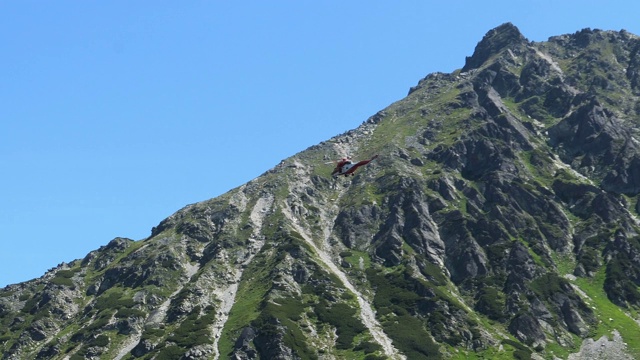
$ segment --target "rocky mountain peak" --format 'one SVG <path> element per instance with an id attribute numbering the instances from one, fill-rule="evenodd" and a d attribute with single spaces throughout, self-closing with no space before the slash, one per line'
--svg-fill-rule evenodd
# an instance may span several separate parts
<path id="1" fill-rule="evenodd" d="M 472 56 L 467 58 L 462 71 L 467 71 L 481 67 L 487 60 L 493 56 L 498 54 L 504 50 L 510 49 L 514 50 L 519 47 L 526 45 L 528 41 L 521 33 L 517 27 L 511 23 L 507 22 L 489 31 L 477 45 Z"/>

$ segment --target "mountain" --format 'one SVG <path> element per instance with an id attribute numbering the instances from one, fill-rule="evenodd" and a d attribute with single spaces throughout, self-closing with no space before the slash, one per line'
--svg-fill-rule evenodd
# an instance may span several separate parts
<path id="1" fill-rule="evenodd" d="M 159 223 L 144 241 L 117 238 L 83 258 L 50 270 L 43 277 L 0 290 L 0 347 L 4 359 L 245 359 L 547 359 L 640 358 L 640 143 L 640 38 L 625 31 L 584 30 L 530 43 L 513 24 L 506 23 L 486 33 L 460 71 L 428 74 L 405 97 L 364 121 L 359 127 L 296 154 L 255 179 L 219 197 L 187 206 Z M 350 177 L 330 178 L 334 159 L 349 155 L 360 160 L 378 153 L 380 157 Z"/>

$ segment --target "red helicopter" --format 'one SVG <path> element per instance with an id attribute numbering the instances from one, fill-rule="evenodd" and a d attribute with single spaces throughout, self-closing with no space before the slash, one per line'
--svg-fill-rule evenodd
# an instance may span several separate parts
<path id="1" fill-rule="evenodd" d="M 366 165 L 378 157 L 378 155 L 374 155 L 371 159 L 367 160 L 362 160 L 354 164 L 350 158 L 343 158 L 337 162 L 336 166 L 331 174 L 334 178 L 342 175 L 346 177 L 350 175 L 352 176 L 356 175 L 353 173 L 360 167 Z"/>

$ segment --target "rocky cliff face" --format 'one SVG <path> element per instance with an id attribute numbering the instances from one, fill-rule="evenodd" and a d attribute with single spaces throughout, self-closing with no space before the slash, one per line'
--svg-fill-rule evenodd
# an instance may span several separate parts
<path id="1" fill-rule="evenodd" d="M 640 356 L 640 240 L 639 231 L 640 147 L 637 140 L 640 127 L 640 38 L 628 33 L 587 29 L 538 43 L 529 42 L 513 24 L 504 24 L 486 34 L 461 70 L 450 74 L 434 73 L 421 80 L 406 97 L 368 119 L 360 127 L 296 154 L 256 179 L 217 198 L 185 207 L 154 227 L 150 237 L 141 241 L 117 238 L 80 260 L 51 269 L 41 278 L 0 290 L 0 347 L 4 359 L 374 359 L 467 358 L 474 355 L 496 358 L 566 358 L 579 351 L 583 340 L 616 334 L 618 357 Z M 327 161 L 346 155 L 365 157 L 377 153 L 381 156 L 353 177 L 332 179 Z"/>

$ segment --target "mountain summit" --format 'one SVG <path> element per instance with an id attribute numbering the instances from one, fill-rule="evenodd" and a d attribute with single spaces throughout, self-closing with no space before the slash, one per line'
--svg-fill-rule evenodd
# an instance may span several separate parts
<path id="1" fill-rule="evenodd" d="M 640 358 L 640 201 L 640 100 L 640 38 L 625 31 L 584 30 L 530 43 L 513 24 L 504 24 L 488 32 L 459 71 L 429 74 L 410 90 L 408 96 L 377 113 L 356 128 L 290 157 L 257 178 L 217 198 L 184 207 L 154 227 L 150 236 L 139 242 L 119 237 L 81 259 L 53 268 L 40 278 L 0 289 L 0 347 L 4 359 L 464 359 L 592 359 L 605 353 L 611 359 Z M 332 160 L 346 156 L 369 158 L 376 153 L 380 157 L 350 177 L 331 178 Z"/>
<path id="2" fill-rule="evenodd" d="M 526 38 L 522 35 L 517 27 L 510 23 L 506 23 L 488 32 L 478 44 L 472 56 L 466 58 L 466 63 L 461 71 L 468 71 L 482 66 L 487 60 L 493 56 L 499 55 L 503 50 L 512 51 L 526 48 L 528 42 Z"/>

